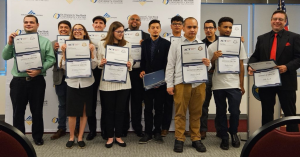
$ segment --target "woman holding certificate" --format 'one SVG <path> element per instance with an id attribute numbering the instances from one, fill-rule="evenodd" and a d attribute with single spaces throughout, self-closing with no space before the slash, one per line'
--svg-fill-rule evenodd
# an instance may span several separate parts
<path id="1" fill-rule="evenodd" d="M 126 143 L 121 139 L 125 108 L 126 104 L 126 100 L 129 94 L 131 88 L 131 84 L 129 75 L 128 70 L 131 71 L 133 59 L 131 57 L 130 52 L 131 48 L 131 44 L 124 39 L 124 27 L 121 23 L 116 21 L 111 24 L 107 33 L 107 37 L 98 43 L 98 55 L 100 60 L 97 62 L 100 62 L 99 67 L 103 69 L 101 78 L 100 87 L 100 93 L 102 96 L 106 112 L 106 130 L 108 139 L 105 145 L 108 148 L 112 147 L 114 142 L 113 136 L 115 138 L 115 143 L 122 147 L 126 147 Z"/>
<path id="2" fill-rule="evenodd" d="M 69 140 L 66 145 L 66 148 L 72 148 L 75 140 L 74 135 L 76 121 L 76 117 L 80 115 L 80 126 L 78 138 L 78 144 L 80 148 L 84 148 L 85 144 L 83 140 L 83 135 L 87 120 L 87 116 L 92 115 L 92 95 L 93 90 L 92 85 L 94 82 L 94 78 L 90 70 L 93 69 L 98 65 L 95 48 L 91 42 L 88 34 L 84 26 L 80 24 L 75 24 L 71 30 L 71 34 L 69 40 L 66 40 L 66 44 L 63 44 L 61 47 L 63 54 L 62 64 L 62 68 L 66 69 L 66 78 L 65 80 L 67 84 L 67 103 L 66 107 L 67 115 L 69 118 L 69 124 L 70 136 Z"/>

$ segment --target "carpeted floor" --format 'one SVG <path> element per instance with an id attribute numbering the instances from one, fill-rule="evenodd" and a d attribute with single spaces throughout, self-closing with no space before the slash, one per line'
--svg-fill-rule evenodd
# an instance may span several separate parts
<path id="1" fill-rule="evenodd" d="M 114 144 L 112 148 L 107 148 L 104 146 L 106 141 L 101 138 L 100 133 L 93 141 L 85 141 L 87 145 L 84 149 L 80 149 L 77 144 L 71 149 L 66 149 L 65 145 L 69 138 L 69 134 L 59 139 L 55 140 L 50 140 L 50 136 L 53 134 L 45 134 L 43 138 L 45 142 L 43 146 L 36 146 L 33 141 L 30 133 L 26 135 L 33 144 L 36 151 L 38 157 L 103 157 L 178 157 L 176 156 L 185 157 L 199 157 L 197 156 L 206 157 L 239 157 L 243 146 L 246 142 L 241 141 L 241 145 L 240 148 L 236 148 L 232 147 L 230 142 L 230 147 L 228 151 L 223 150 L 219 147 L 221 140 L 217 137 L 215 132 L 208 132 L 206 139 L 202 141 L 207 148 L 207 152 L 203 153 L 198 152 L 191 146 L 191 142 L 189 138 L 187 138 L 184 144 L 184 149 L 183 153 L 177 153 L 173 152 L 174 140 L 174 132 L 170 132 L 167 137 L 164 137 L 164 144 L 156 144 L 153 140 L 146 144 L 138 144 L 139 137 L 138 137 L 133 133 L 129 133 L 127 137 L 122 139 L 127 143 L 127 147 L 124 148 Z M 240 135 L 245 135 L 247 134 L 241 131 Z M 85 138 L 87 135 L 85 133 Z"/>

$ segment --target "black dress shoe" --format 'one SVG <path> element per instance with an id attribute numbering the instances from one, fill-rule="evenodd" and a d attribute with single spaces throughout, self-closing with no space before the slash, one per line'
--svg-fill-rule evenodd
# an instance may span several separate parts
<path id="1" fill-rule="evenodd" d="M 107 144 L 106 142 L 105 146 L 107 148 L 111 148 L 112 147 L 114 142 Z"/>
<path id="2" fill-rule="evenodd" d="M 43 139 L 39 140 L 35 140 L 34 138 L 34 143 L 38 146 L 40 146 L 44 144 L 44 140 Z"/>
<path id="3" fill-rule="evenodd" d="M 184 142 L 182 141 L 180 141 L 176 139 L 175 142 L 173 151 L 176 152 L 180 153 L 183 152 L 183 146 Z"/>
<path id="4" fill-rule="evenodd" d="M 224 150 L 228 150 L 229 148 L 229 140 L 227 139 L 222 139 L 222 141 L 220 145 L 220 148 Z"/>
<path id="5" fill-rule="evenodd" d="M 197 151 L 200 152 L 206 152 L 206 148 L 201 141 L 202 140 L 197 140 L 199 141 L 193 141 L 192 144 L 193 147 L 196 148 Z"/>
<path id="6" fill-rule="evenodd" d="M 164 143 L 164 142 L 162 138 L 161 133 L 156 133 L 154 136 L 154 141 L 160 144 Z"/>
<path id="7" fill-rule="evenodd" d="M 115 139 L 115 144 L 116 142 L 119 146 L 124 147 L 126 147 L 126 143 L 125 142 L 121 143 L 116 140 Z"/>
<path id="8" fill-rule="evenodd" d="M 240 146 L 240 141 L 238 136 L 236 135 L 238 134 L 231 134 L 232 146 L 236 148 L 239 148 Z"/>
<path id="9" fill-rule="evenodd" d="M 86 138 L 87 141 L 93 140 L 96 135 L 96 132 L 89 132 L 89 133 Z"/>

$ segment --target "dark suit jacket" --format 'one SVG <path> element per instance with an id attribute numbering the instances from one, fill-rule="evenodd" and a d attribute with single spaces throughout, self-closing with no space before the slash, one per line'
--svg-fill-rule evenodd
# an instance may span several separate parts
<path id="1" fill-rule="evenodd" d="M 144 40 L 150 38 L 150 35 L 147 33 L 143 31 L 142 32 L 142 39 Z M 125 29 L 123 30 L 126 31 L 129 29 L 127 28 Z"/>
<path id="2" fill-rule="evenodd" d="M 168 54 L 170 46 L 171 43 L 167 40 L 160 37 L 159 37 L 156 49 L 154 51 L 154 57 L 152 62 L 151 59 L 151 38 L 149 38 L 143 41 L 141 45 L 142 50 L 141 61 L 141 69 L 143 72 L 144 70 L 146 74 L 149 73 L 163 69 L 165 70 L 166 69 Z"/>
<path id="3" fill-rule="evenodd" d="M 282 36 L 278 39 L 276 57 L 276 61 L 277 65 L 286 65 L 287 69 L 288 70 L 284 73 L 280 74 L 282 85 L 281 87 L 278 87 L 282 90 L 297 90 L 297 71 L 296 71 L 300 66 L 300 35 L 295 33 L 283 30 Z M 258 36 L 255 50 L 253 54 L 250 58 L 248 63 L 252 63 L 262 61 L 266 61 L 270 60 L 271 45 L 272 31 L 271 32 Z"/>

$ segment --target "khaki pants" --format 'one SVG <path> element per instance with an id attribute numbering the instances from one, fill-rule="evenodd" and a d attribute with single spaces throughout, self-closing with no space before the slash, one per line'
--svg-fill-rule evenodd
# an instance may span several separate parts
<path id="1" fill-rule="evenodd" d="M 189 126 L 191 135 L 191 139 L 192 141 L 196 141 L 201 140 L 200 129 L 200 118 L 202 114 L 202 109 L 203 103 L 205 99 L 205 91 L 206 87 L 205 83 L 203 83 L 197 87 L 193 89 L 191 84 L 181 84 L 175 85 L 174 97 L 175 111 L 175 138 L 180 141 L 185 141 L 185 137 L 186 138 L 184 134 L 186 125 L 186 116 L 187 108 L 189 108 Z"/>

